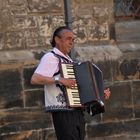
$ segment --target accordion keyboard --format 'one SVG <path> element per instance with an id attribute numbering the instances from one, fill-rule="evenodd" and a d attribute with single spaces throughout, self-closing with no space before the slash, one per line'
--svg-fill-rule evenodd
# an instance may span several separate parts
<path id="1" fill-rule="evenodd" d="M 78 88 L 76 83 L 72 88 L 67 88 L 66 86 L 66 91 L 67 95 L 68 105 L 71 107 L 81 107 L 82 106 L 80 102 L 80 98 Z M 75 79 L 76 79 L 74 73 L 73 64 L 66 64 L 62 63 L 61 65 L 62 73 L 64 78 Z"/>

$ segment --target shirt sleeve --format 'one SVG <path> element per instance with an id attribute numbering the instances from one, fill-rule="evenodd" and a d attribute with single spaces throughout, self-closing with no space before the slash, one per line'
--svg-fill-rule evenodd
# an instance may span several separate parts
<path id="1" fill-rule="evenodd" d="M 38 66 L 36 70 L 35 69 L 35 73 L 37 73 L 44 76 L 51 77 L 57 72 L 59 71 L 59 65 L 58 67 L 59 62 L 58 58 L 56 58 L 52 53 L 48 53 L 46 54 L 42 57 Z"/>

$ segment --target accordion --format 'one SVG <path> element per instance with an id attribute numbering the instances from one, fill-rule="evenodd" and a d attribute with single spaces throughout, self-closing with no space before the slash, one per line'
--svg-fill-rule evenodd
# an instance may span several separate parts
<path id="1" fill-rule="evenodd" d="M 87 110 L 92 116 L 96 114 L 102 113 L 105 111 L 104 106 L 104 91 L 103 78 L 102 71 L 94 64 L 88 61 L 84 62 L 76 63 L 61 63 L 61 73 L 62 77 L 66 78 L 75 79 L 76 81 L 76 85 L 71 88 L 65 88 L 66 92 L 65 93 L 66 101 L 69 107 L 85 107 Z"/>

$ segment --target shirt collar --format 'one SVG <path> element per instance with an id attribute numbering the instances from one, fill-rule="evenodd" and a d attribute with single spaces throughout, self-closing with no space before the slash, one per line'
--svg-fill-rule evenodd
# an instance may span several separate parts
<path id="1" fill-rule="evenodd" d="M 53 47 L 53 50 L 55 53 L 60 55 L 64 57 L 72 62 L 72 60 L 68 55 L 64 55 L 59 49 L 55 47 L 54 49 Z"/>

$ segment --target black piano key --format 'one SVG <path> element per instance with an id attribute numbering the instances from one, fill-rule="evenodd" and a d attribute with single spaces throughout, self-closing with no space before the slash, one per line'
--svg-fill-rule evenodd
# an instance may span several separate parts
<path id="1" fill-rule="evenodd" d="M 80 93 L 76 90 L 74 90 L 70 92 L 72 93 L 70 94 L 78 94 Z"/>
<path id="2" fill-rule="evenodd" d="M 71 97 L 74 99 L 75 98 L 79 98 L 79 100 L 80 100 L 79 96 L 72 95 Z"/>
<path id="3" fill-rule="evenodd" d="M 79 97 L 79 95 L 72 94 L 73 97 Z"/>
<path id="4" fill-rule="evenodd" d="M 79 96 L 79 94 L 72 93 L 71 95 L 74 96 Z"/>
<path id="5" fill-rule="evenodd" d="M 75 77 L 73 73 L 68 73 L 66 74 L 74 77 Z"/>
<path id="6" fill-rule="evenodd" d="M 70 73 L 67 73 L 68 76 L 75 77 L 74 74 Z"/>
<path id="7" fill-rule="evenodd" d="M 72 94 L 72 97 L 76 97 L 80 98 L 80 96 L 76 94 Z"/>
<path id="8" fill-rule="evenodd" d="M 72 96 L 72 99 L 80 99 L 80 97 L 78 96 Z"/>
<path id="9" fill-rule="evenodd" d="M 80 100 L 73 100 L 75 104 L 76 103 L 80 103 Z"/>
<path id="10" fill-rule="evenodd" d="M 76 93 L 72 94 L 72 96 L 79 96 L 79 94 L 74 94 Z"/>
<path id="11" fill-rule="evenodd" d="M 75 77 L 74 73 L 70 72 L 66 74 L 74 77 Z"/>
<path id="12" fill-rule="evenodd" d="M 67 66 L 66 65 L 66 69 L 72 69 L 73 71 L 73 67 Z"/>
<path id="13" fill-rule="evenodd" d="M 71 73 L 72 74 L 75 76 L 74 71 L 67 71 L 67 74 Z"/>
<path id="14" fill-rule="evenodd" d="M 80 101 L 79 103 L 74 103 L 74 105 L 81 105 Z"/>
<path id="15" fill-rule="evenodd" d="M 80 100 L 79 96 L 72 96 L 73 100 L 75 98 L 76 100 L 76 97 L 79 101 Z"/>

